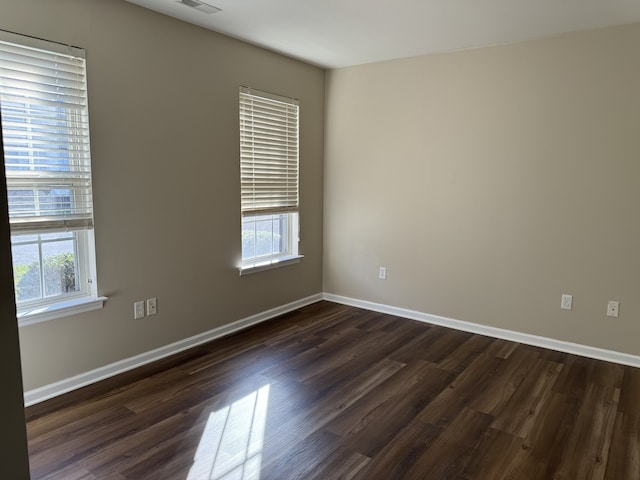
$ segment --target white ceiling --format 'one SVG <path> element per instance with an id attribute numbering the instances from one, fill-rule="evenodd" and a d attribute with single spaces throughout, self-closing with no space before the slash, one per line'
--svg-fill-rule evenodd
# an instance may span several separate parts
<path id="1" fill-rule="evenodd" d="M 305 61 L 322 67 L 333 68 L 426 54 L 438 53 L 519 41 L 561 33 L 640 21 L 640 0 L 397 0 L 393 1 L 371 0 L 200 0 L 223 10 L 214 14 L 205 14 L 184 5 L 175 0 L 126 0 L 144 7 Z"/>

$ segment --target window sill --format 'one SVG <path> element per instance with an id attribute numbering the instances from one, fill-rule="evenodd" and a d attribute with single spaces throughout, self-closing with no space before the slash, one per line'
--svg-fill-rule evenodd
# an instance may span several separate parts
<path id="1" fill-rule="evenodd" d="M 295 255 L 297 256 L 284 257 L 279 259 L 273 260 L 267 262 L 244 265 L 239 270 L 240 276 L 256 273 L 261 271 L 268 270 L 298 263 L 299 263 L 304 256 L 302 255 Z"/>
<path id="2" fill-rule="evenodd" d="M 103 304 L 107 299 L 107 297 L 81 297 L 83 298 L 74 299 L 39 307 L 35 307 L 18 313 L 17 318 L 19 327 L 26 326 L 58 318 L 99 309 L 103 308 Z"/>

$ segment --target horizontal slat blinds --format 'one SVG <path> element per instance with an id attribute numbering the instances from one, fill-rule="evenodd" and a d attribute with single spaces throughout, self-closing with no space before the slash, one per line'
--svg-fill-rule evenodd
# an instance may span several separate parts
<path id="1" fill-rule="evenodd" d="M 7 33 L 0 31 L 0 106 L 2 113 L 2 129 L 5 151 L 5 163 L 11 228 L 13 233 L 28 233 L 93 228 L 88 115 L 84 50 Z"/>
<path id="2" fill-rule="evenodd" d="M 293 212 L 298 210 L 299 197 L 298 186 L 298 174 L 299 156 L 298 152 L 299 106 L 297 101 L 250 89 L 246 87 L 240 87 L 240 133 L 241 167 L 241 203 L 243 216 L 252 215 Z"/>

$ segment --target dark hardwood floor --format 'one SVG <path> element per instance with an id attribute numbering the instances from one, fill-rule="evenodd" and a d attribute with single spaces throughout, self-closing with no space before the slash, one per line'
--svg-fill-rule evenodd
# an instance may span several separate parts
<path id="1" fill-rule="evenodd" d="M 640 480 L 640 369 L 618 365 L 425 324 L 327 302 L 321 302 L 167 360 L 143 378 L 113 387 L 117 379 L 87 391 L 69 406 L 59 399 L 50 403 L 27 412 L 32 478 L 61 480 L 118 479 L 152 480 L 313 479 L 448 479 L 459 480 L 484 479 L 595 479 Z"/>

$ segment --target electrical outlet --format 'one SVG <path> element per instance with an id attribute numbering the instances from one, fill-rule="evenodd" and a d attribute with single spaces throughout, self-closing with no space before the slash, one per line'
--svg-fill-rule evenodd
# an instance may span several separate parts
<path id="1" fill-rule="evenodd" d="M 157 312 L 157 298 L 154 297 L 146 300 L 147 314 L 148 316 L 155 315 Z"/>
<path id="2" fill-rule="evenodd" d="M 561 301 L 561 309 L 567 310 L 571 310 L 572 308 L 572 295 L 564 294 L 562 294 Z"/>
<path id="3" fill-rule="evenodd" d="M 134 303 L 134 319 L 144 318 L 145 314 L 145 310 L 144 301 L 138 301 Z"/>
<path id="4" fill-rule="evenodd" d="M 610 317 L 619 317 L 619 302 L 617 301 L 609 301 L 607 307 L 607 316 Z"/>
<path id="5" fill-rule="evenodd" d="M 387 272 L 386 267 L 381 267 L 383 266 L 379 267 L 379 279 L 385 280 L 387 275 Z"/>

